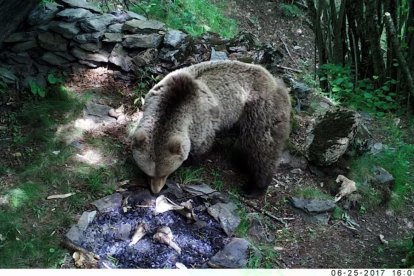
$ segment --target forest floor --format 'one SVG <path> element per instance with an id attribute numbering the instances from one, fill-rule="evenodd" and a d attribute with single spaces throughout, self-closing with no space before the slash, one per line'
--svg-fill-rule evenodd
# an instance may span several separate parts
<path id="1" fill-rule="evenodd" d="M 69 147 L 59 142 L 65 134 L 75 135 L 70 127 L 82 122 L 84 103 L 91 101 L 117 108 L 124 105 L 127 116 L 135 117 L 133 102 L 135 97 L 132 87 L 106 78 L 106 72 L 96 69 L 69 77 L 65 85 L 69 92 L 64 92 L 62 96 L 35 102 L 30 105 L 14 105 L 19 100 L 10 98 L 6 108 L 0 108 L 0 137 L 2 142 L 0 148 L 0 209 L 0 267 L 60 267 L 68 252 L 60 247 L 60 241 L 69 228 L 93 200 L 112 193 L 126 181 L 139 186 L 146 186 L 130 159 L 131 153 L 126 138 L 129 128 L 124 125 L 110 128 L 88 131 L 77 137 Z M 369 268 L 396 267 L 401 264 L 413 236 L 414 207 L 410 205 L 395 211 L 385 203 L 369 210 L 350 208 L 340 219 L 331 217 L 327 224 L 316 223 L 308 220 L 306 215 L 292 207 L 288 199 L 293 196 L 307 195 L 332 198 L 336 191 L 332 189 L 336 178 L 336 169 L 320 174 L 307 167 L 299 170 L 281 166 L 277 172 L 266 196 L 260 199 L 246 202 L 283 220 L 284 224 L 264 215 L 263 222 L 268 233 L 273 239 L 255 244 L 262 252 L 263 260 L 249 262 L 249 268 Z M 306 70 L 312 69 L 314 61 L 313 35 L 304 17 L 288 18 L 283 16 L 275 1 L 233 0 L 225 12 L 238 21 L 240 28 L 256 34 L 262 42 L 272 43 L 284 53 L 283 66 L 304 70 L 298 77 L 309 78 Z M 200 169 L 197 179 L 225 193 L 238 194 L 246 176 L 238 172 L 218 148 L 212 151 L 197 168 L 183 169 L 172 177 L 179 182 L 184 173 Z M 291 137 L 291 143 L 298 149 L 302 148 L 310 115 L 298 114 L 299 119 Z M 242 224 L 237 233 L 247 234 L 246 213 L 257 211 L 241 202 Z M 374 123 L 369 127 L 376 139 L 382 141 L 384 134 L 377 131 L 382 128 Z M 76 193 L 66 199 L 45 200 L 48 195 Z M 388 244 L 380 240 L 379 235 L 383 235 Z"/>

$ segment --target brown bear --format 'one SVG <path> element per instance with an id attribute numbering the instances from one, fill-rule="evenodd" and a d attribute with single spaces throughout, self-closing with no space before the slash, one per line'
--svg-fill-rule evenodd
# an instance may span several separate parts
<path id="1" fill-rule="evenodd" d="M 234 61 L 211 61 L 198 64 L 171 72 L 152 88 L 146 96 L 143 111 L 143 116 L 134 132 L 132 146 L 133 156 L 138 166 L 150 179 L 151 191 L 156 194 L 162 189 L 168 176 L 180 167 L 190 154 L 196 156 L 207 152 L 213 145 L 217 132 L 235 127 L 238 131 L 238 143 L 250 172 L 250 180 L 246 188 L 246 194 L 255 197 L 265 193 L 274 173 L 285 142 L 289 135 L 291 106 L 288 92 L 282 81 L 275 79 L 267 70 L 260 66 Z"/>

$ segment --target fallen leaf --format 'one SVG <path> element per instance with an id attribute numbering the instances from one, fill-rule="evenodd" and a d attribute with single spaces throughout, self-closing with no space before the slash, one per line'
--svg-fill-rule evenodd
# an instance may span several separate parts
<path id="1" fill-rule="evenodd" d="M 338 175 L 336 181 L 338 183 L 342 182 L 341 187 L 340 185 L 339 191 L 335 197 L 335 202 L 338 202 L 341 198 L 350 194 L 356 191 L 357 190 L 356 183 L 342 175 Z"/>
<path id="2" fill-rule="evenodd" d="M 71 196 L 77 194 L 75 193 L 66 193 L 68 194 L 64 194 L 52 195 L 48 196 L 46 199 L 50 200 L 51 199 L 63 199 Z"/>

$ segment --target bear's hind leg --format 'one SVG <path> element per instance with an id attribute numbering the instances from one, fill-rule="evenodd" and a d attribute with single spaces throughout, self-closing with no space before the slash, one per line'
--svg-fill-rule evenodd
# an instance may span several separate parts
<path id="1" fill-rule="evenodd" d="M 247 197 L 258 197 L 265 194 L 269 185 L 272 181 L 273 175 L 277 167 L 279 158 L 283 149 L 284 144 L 289 132 L 289 115 L 278 109 L 273 102 L 263 99 L 259 99 L 249 103 L 245 106 L 244 113 L 240 121 L 241 128 L 240 131 L 240 139 L 242 150 L 245 155 L 250 174 L 250 178 L 245 190 Z"/>

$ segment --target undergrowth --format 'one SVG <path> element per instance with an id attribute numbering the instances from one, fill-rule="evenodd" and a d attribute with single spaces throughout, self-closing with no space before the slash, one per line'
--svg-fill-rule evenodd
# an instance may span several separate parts
<path id="1" fill-rule="evenodd" d="M 7 118 L 9 129 L 17 129 L 16 135 L 20 139 L 14 139 L 10 147 L 11 155 L 7 158 L 0 159 L 0 168 L 6 174 L 0 177 L 0 197 L 8 203 L 0 205 L 0 268 L 11 268 L 58 267 L 62 264 L 65 252 L 60 245 L 61 238 L 68 230 L 71 224 L 76 223 L 76 218 L 92 200 L 102 197 L 113 192 L 117 181 L 127 179 L 134 170 L 124 163 L 109 166 L 104 164 L 93 165 L 76 161 L 77 148 L 65 145 L 56 138 L 56 130 L 62 124 L 72 122 L 79 116 L 84 105 L 84 99 L 61 87 L 59 89 L 49 90 L 43 99 L 38 97 L 27 100 L 21 109 Z M 120 156 L 121 149 L 116 142 L 108 138 L 102 138 L 84 137 L 84 143 L 95 150 L 112 157 Z M 46 199 L 48 195 L 74 193 L 70 198 L 49 200 Z"/>
<path id="2" fill-rule="evenodd" d="M 369 185 L 367 176 L 372 175 L 372 170 L 374 166 L 378 166 L 382 167 L 395 177 L 395 183 L 391 193 L 391 197 L 388 204 L 393 210 L 401 210 L 408 204 L 414 204 L 413 196 L 414 192 L 414 145 L 409 141 L 412 139 L 406 129 L 397 126 L 391 117 L 381 118 L 380 123 L 383 129 L 385 139 L 383 142 L 386 146 L 384 150 L 377 154 L 366 154 L 353 160 L 351 164 L 351 171 L 350 178 L 357 182 L 357 186 L 360 191 L 364 195 L 362 200 L 365 208 L 374 208 L 381 203 L 381 197 L 378 191 Z"/>
<path id="3" fill-rule="evenodd" d="M 180 0 L 176 1 L 154 0 L 145 0 L 139 2 L 130 9 L 133 11 L 142 14 L 143 12 L 149 17 L 153 19 L 165 22 L 168 27 L 184 30 L 194 36 L 199 36 L 209 31 L 217 33 L 226 38 L 231 38 L 235 36 L 237 32 L 237 27 L 235 21 L 223 15 L 221 11 L 221 7 L 216 6 L 207 0 Z"/>

